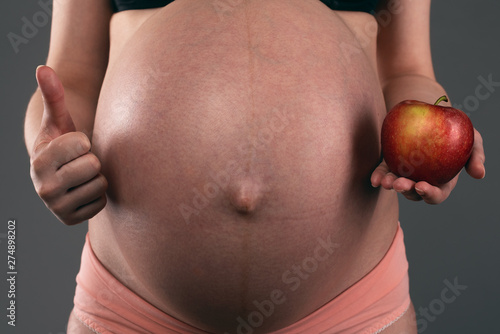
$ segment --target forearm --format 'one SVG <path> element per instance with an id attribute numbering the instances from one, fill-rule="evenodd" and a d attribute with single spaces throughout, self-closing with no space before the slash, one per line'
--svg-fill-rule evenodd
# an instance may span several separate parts
<path id="1" fill-rule="evenodd" d="M 77 93 L 72 89 L 65 88 L 65 100 L 67 108 L 73 119 L 77 131 L 85 133 L 90 139 L 92 134 L 96 108 L 97 104 L 97 98 Z M 34 142 L 39 132 L 44 108 L 41 93 L 38 88 L 33 95 L 28 105 L 25 118 L 24 127 L 25 144 L 29 155 L 31 156 Z"/>
<path id="2" fill-rule="evenodd" d="M 411 75 L 404 75 L 395 77 L 384 82 L 382 88 L 388 112 L 396 104 L 404 100 L 416 100 L 432 104 L 441 96 L 446 95 L 446 92 L 442 86 L 433 79 L 425 76 L 409 74 Z M 439 105 L 446 105 L 451 106 L 450 102 L 443 102 Z"/>

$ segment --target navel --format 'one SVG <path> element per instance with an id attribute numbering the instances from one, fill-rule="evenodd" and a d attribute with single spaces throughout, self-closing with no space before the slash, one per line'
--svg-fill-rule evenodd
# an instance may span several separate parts
<path id="1" fill-rule="evenodd" d="M 229 201 L 232 207 L 239 213 L 243 215 L 248 215 L 254 213 L 258 208 L 262 198 L 263 194 L 263 188 L 260 182 L 256 180 L 252 179 L 246 179 L 242 180 L 239 180 L 229 186 L 228 193 Z"/>

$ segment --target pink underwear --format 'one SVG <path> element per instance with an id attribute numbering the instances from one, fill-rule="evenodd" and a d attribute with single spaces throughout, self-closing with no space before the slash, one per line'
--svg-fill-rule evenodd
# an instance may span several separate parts
<path id="1" fill-rule="evenodd" d="M 317 334 L 321 333 L 334 334 L 377 334 L 398 320 L 408 309 L 410 304 L 408 270 L 402 230 L 398 224 L 397 233 L 387 253 L 375 268 L 360 280 L 324 306 L 296 323 L 270 334 Z M 80 271 L 77 277 L 77 283 L 73 313 L 83 324 L 94 332 L 104 334 L 169 333 L 182 333 L 207 334 L 206 332 L 179 321 L 158 309 L 129 290 L 107 271 L 93 253 L 87 234 L 86 242 L 83 251 Z"/>

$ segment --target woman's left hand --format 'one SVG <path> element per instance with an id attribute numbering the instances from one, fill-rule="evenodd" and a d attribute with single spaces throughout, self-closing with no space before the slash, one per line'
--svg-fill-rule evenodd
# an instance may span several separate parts
<path id="1" fill-rule="evenodd" d="M 389 190 L 392 189 L 400 193 L 410 200 L 417 201 L 423 200 L 429 204 L 438 204 L 442 202 L 448 197 L 458 181 L 459 173 L 453 179 L 447 183 L 439 186 L 434 186 L 424 181 L 416 182 L 406 178 L 397 176 L 390 171 L 385 161 L 383 161 L 374 171 L 371 176 L 371 182 L 374 187 L 382 187 Z M 472 177 L 477 179 L 481 179 L 485 177 L 485 156 L 482 137 L 478 131 L 474 128 L 474 141 L 472 154 L 465 167 L 468 174 Z"/>

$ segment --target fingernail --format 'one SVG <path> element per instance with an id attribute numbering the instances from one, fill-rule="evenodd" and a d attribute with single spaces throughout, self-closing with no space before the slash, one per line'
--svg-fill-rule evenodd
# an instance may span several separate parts
<path id="1" fill-rule="evenodd" d="M 401 193 L 405 192 L 404 191 L 403 189 L 399 189 L 399 188 L 393 186 L 393 188 L 396 192 Z"/>
<path id="2" fill-rule="evenodd" d="M 415 190 L 419 195 L 423 196 L 421 195 L 424 195 L 424 191 L 416 187 L 415 186 Z"/>
<path id="3" fill-rule="evenodd" d="M 35 71 L 35 78 L 37 81 L 38 83 L 37 72 L 38 74 L 38 69 L 42 66 L 44 65 L 38 65 Z"/>
<path id="4" fill-rule="evenodd" d="M 86 151 L 84 147 L 81 143 L 78 143 L 77 146 L 77 151 L 79 155 L 84 155 L 82 154 L 86 153 Z"/>

